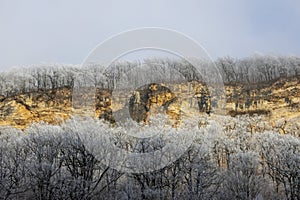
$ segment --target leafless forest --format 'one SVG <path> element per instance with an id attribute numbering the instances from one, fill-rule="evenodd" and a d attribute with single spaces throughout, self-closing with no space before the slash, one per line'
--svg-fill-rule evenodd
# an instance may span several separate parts
<path id="1" fill-rule="evenodd" d="M 22 130 L 2 125 L 0 132 L 0 199 L 100 199 L 248 199 L 286 199 L 295 200 L 300 199 L 300 155 L 299 122 L 289 129 L 284 129 L 283 125 L 273 126 L 260 115 L 238 115 L 234 117 L 227 115 L 210 115 L 204 114 L 191 117 L 176 129 L 163 124 L 164 116 L 157 115 L 151 124 L 141 131 L 148 133 L 158 132 L 158 135 L 150 139 L 136 139 L 127 135 L 125 131 L 139 132 L 141 125 L 120 123 L 116 126 L 101 120 L 89 118 L 84 120 L 79 117 L 73 117 L 58 125 L 52 125 L 41 122 L 33 124 Z M 300 83 L 300 58 L 289 56 L 255 56 L 238 60 L 228 57 L 218 59 L 213 63 L 201 63 L 206 66 L 199 73 L 187 61 L 164 59 L 148 59 L 143 61 L 152 69 L 151 73 L 139 73 L 139 80 L 146 80 L 152 75 L 161 80 L 195 80 L 202 81 L 203 76 L 210 77 L 210 65 L 217 66 L 225 85 L 237 89 L 242 84 L 246 95 L 248 90 L 263 88 L 279 80 L 297 79 Z M 98 71 L 97 65 L 82 69 L 78 66 L 57 64 L 33 66 L 29 68 L 18 68 L 0 73 L 0 87 L 1 101 L 19 94 L 49 91 L 60 88 L 68 88 L 72 91 L 77 87 L 91 86 L 112 89 L 116 88 L 127 80 L 121 77 L 140 62 L 117 62 L 105 71 Z M 193 132 L 197 136 L 190 148 L 173 163 L 159 170 L 145 173 L 127 173 L 116 170 L 104 164 L 101 160 L 102 155 L 97 157 L 89 150 L 79 136 L 88 132 L 106 136 L 107 132 L 114 134 L 110 139 L 119 147 L 131 152 L 142 153 L 161 150 L 165 141 L 164 135 L 173 131 Z M 236 104 L 240 102 L 239 92 L 234 92 L 231 98 Z M 163 76 L 166 69 L 171 70 L 172 77 Z M 285 100 L 292 99 L 288 95 Z"/>

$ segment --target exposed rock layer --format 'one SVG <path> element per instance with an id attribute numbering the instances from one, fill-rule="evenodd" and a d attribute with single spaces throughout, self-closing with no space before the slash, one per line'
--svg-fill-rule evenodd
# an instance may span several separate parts
<path id="1" fill-rule="evenodd" d="M 150 84 L 137 89 L 134 93 L 116 93 L 113 97 L 111 91 L 103 89 L 97 89 L 92 95 L 94 99 L 94 103 L 93 108 L 95 117 L 104 119 L 114 123 L 116 115 L 120 117 L 123 109 L 129 109 L 129 113 L 131 118 L 139 122 L 149 122 L 149 115 L 161 111 L 167 114 L 173 123 L 173 125 L 177 125 L 181 122 L 182 113 L 189 114 L 194 114 L 189 110 L 197 111 L 197 99 L 193 96 L 206 87 L 199 83 L 192 83 L 189 85 L 175 85 L 171 88 L 158 84 Z M 226 107 L 227 113 L 233 116 L 244 114 L 252 114 L 266 115 L 268 120 L 275 124 L 279 121 L 285 120 L 288 121 L 300 118 L 300 83 L 299 78 L 292 78 L 290 79 L 281 79 L 269 84 L 263 85 L 229 85 L 225 87 L 227 100 Z M 72 114 L 81 112 L 80 108 L 77 110 L 72 109 L 72 89 L 65 87 L 52 90 L 31 92 L 8 97 L 0 96 L 0 125 L 8 125 L 20 128 L 24 128 L 33 122 L 44 121 L 53 124 L 58 124 L 71 117 Z M 212 114 L 217 104 L 212 102 Z M 78 99 L 84 101 L 84 95 Z"/>

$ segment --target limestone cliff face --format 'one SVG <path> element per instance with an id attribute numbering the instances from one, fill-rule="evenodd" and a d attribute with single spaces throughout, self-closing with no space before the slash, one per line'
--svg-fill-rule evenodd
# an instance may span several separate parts
<path id="1" fill-rule="evenodd" d="M 171 92 L 171 90 L 163 85 L 159 84 L 150 84 L 136 90 L 131 97 L 129 103 L 129 110 L 131 118 L 138 122 L 144 121 L 147 125 L 149 122 L 149 117 L 151 113 L 155 114 L 162 109 L 170 118 L 173 122 L 173 125 L 176 126 L 180 124 L 181 118 L 181 110 L 180 103 L 177 98 L 175 94 Z"/>
<path id="2" fill-rule="evenodd" d="M 300 115 L 300 82 L 299 78 L 293 78 L 289 79 L 281 79 L 273 83 L 270 83 L 266 85 L 239 86 L 226 86 L 227 96 L 227 110 L 230 115 L 234 116 L 242 114 L 267 114 L 271 119 L 276 120 L 282 118 L 288 118 Z"/>
<path id="3" fill-rule="evenodd" d="M 170 121 L 173 126 L 179 126 L 183 115 L 188 116 L 199 114 L 198 102 L 199 100 L 194 96 L 206 88 L 200 83 L 194 82 L 186 85 L 180 84 L 176 84 L 167 87 L 161 84 L 150 84 L 142 87 L 133 92 L 116 92 L 113 96 L 111 91 L 104 89 L 98 89 L 90 95 L 93 99 L 91 109 L 95 118 L 107 120 L 112 123 L 116 121 L 115 117 L 121 117 L 122 110 L 126 109 L 132 119 L 138 122 L 142 122 L 149 123 L 149 116 L 158 112 L 162 112 L 169 116 Z M 266 116 L 265 120 L 269 121 L 275 126 L 280 123 L 288 125 L 290 121 L 297 121 L 300 117 L 300 82 L 299 78 L 293 78 L 291 79 L 282 79 L 267 85 L 254 86 L 240 85 L 235 86 L 229 85 L 225 87 L 227 100 L 226 109 L 228 114 L 235 116 L 245 114 L 257 114 Z M 71 88 L 66 87 L 52 90 L 31 92 L 8 97 L 0 96 L 0 125 L 8 125 L 20 128 L 25 128 L 33 122 L 44 121 L 53 124 L 58 124 L 69 118 L 74 114 L 86 112 L 80 108 L 72 109 L 72 92 Z M 218 102 L 212 103 L 212 114 Z M 83 96 L 77 99 L 84 101 L 84 98 L 92 98 Z"/>
<path id="4" fill-rule="evenodd" d="M 71 92 L 70 88 L 60 88 L 55 90 L 43 91 L 38 91 L 30 93 L 21 94 L 1 99 L 0 106 L 0 125 L 8 125 L 13 126 L 19 128 L 24 128 L 33 122 L 43 121 L 48 123 L 55 124 L 59 123 L 70 117 L 71 113 Z"/>
<path id="5" fill-rule="evenodd" d="M 143 122 L 147 124 L 149 123 L 149 116 L 157 113 L 161 111 L 168 115 L 174 126 L 179 125 L 181 120 L 181 110 L 179 101 L 175 94 L 171 92 L 171 90 L 164 86 L 160 84 L 150 84 L 135 90 L 132 94 L 128 94 L 129 98 L 128 104 L 126 98 L 115 98 L 113 102 L 112 97 L 112 91 L 104 89 L 97 89 L 95 97 L 95 117 L 99 119 L 103 119 L 113 123 L 117 120 L 114 118 L 118 118 L 117 121 L 121 121 L 129 117 L 123 114 L 127 112 L 123 109 L 129 109 L 129 114 L 131 119 L 135 120 L 137 122 Z M 113 109 L 117 112 L 113 113 Z"/>
<path id="6" fill-rule="evenodd" d="M 111 99 L 112 93 L 113 92 L 107 89 L 101 89 L 97 88 L 96 90 L 95 101 L 95 118 L 102 119 L 103 119 L 112 123 L 116 122 L 115 121 L 112 114 L 112 97 Z"/>

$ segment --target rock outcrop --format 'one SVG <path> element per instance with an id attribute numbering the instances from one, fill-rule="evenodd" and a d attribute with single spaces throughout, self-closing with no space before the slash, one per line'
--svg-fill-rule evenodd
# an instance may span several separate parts
<path id="1" fill-rule="evenodd" d="M 172 93 L 170 89 L 165 86 L 161 84 L 157 84 L 153 83 L 154 84 L 149 84 L 140 88 L 133 92 L 129 102 L 129 112 L 132 119 L 138 122 L 144 121 L 147 125 L 149 122 L 149 117 L 151 113 L 155 114 L 161 110 L 167 114 L 173 122 L 173 126 L 178 126 L 181 121 L 181 110 L 180 103 L 178 99 L 174 93 Z"/>
<path id="2" fill-rule="evenodd" d="M 201 97 L 201 91 L 206 89 L 202 83 L 192 82 L 186 85 L 180 84 L 175 84 L 168 87 L 162 84 L 149 84 L 139 88 L 132 92 L 118 91 L 114 91 L 114 96 L 110 90 L 104 89 L 93 89 L 87 88 L 87 92 L 83 92 L 78 96 L 74 96 L 71 88 L 66 87 L 43 91 L 35 91 L 28 93 L 17 94 L 13 96 L 0 96 L 0 125 L 8 125 L 23 129 L 32 123 L 42 121 L 53 124 L 59 124 L 74 115 L 85 115 L 88 109 L 91 111 L 91 115 L 98 119 L 102 119 L 114 123 L 121 118 L 126 119 L 127 116 L 138 122 L 149 123 L 149 116 L 157 113 L 162 112 L 168 116 L 172 125 L 177 127 L 180 123 L 183 116 L 188 116 L 200 114 L 198 104 Z M 228 114 L 234 116 L 247 114 L 252 115 L 256 114 L 266 116 L 266 119 L 274 124 L 283 119 L 290 125 L 289 121 L 294 121 L 300 117 L 300 84 L 299 77 L 297 78 L 282 79 L 266 85 L 259 85 L 250 87 L 246 85 L 238 85 L 234 86 L 230 85 L 225 86 L 227 99 L 226 108 Z M 206 92 L 208 100 L 213 112 L 218 105 L 209 97 L 209 93 Z M 74 106 L 74 101 L 79 101 L 78 105 Z M 87 102 L 92 105 L 84 105 Z M 129 115 L 123 117 L 124 113 Z M 200 97 L 197 100 L 197 93 Z"/>
<path id="3" fill-rule="evenodd" d="M 71 92 L 70 88 L 64 87 L 66 88 L 59 88 L 54 90 L 42 91 L 37 91 L 30 93 L 26 93 L 8 97 L 4 98 L 1 98 L 0 105 L 0 124 L 13 126 L 19 128 L 24 128 L 33 122 L 43 121 L 48 123 L 55 124 L 60 123 L 71 116 Z"/>

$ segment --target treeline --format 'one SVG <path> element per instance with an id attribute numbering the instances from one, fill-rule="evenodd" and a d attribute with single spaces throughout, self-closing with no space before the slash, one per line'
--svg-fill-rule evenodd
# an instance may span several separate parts
<path id="1" fill-rule="evenodd" d="M 294 77 L 294 76 L 298 77 L 300 74 L 300 58 L 292 56 L 254 56 L 249 58 L 239 59 L 234 59 L 230 57 L 221 58 L 216 61 L 216 64 L 222 74 L 223 79 L 226 84 L 246 83 L 247 84 L 255 83 L 270 82 L 280 78 Z"/>
<path id="2" fill-rule="evenodd" d="M 249 123 L 261 123 L 261 119 L 256 116 L 251 119 L 247 117 L 235 118 L 225 117 L 218 123 L 210 121 L 208 126 L 200 128 L 187 124 L 179 130 L 194 132 L 197 136 L 188 150 L 174 162 L 163 168 L 152 172 L 138 173 L 128 173 L 116 170 L 103 162 L 105 155 L 114 154 L 107 149 L 103 155 L 96 155 L 88 149 L 88 144 L 82 139 L 82 135 L 95 135 L 104 136 L 111 130 L 114 135 L 111 139 L 117 146 L 131 152 L 142 153 L 161 150 L 161 145 L 166 143 L 164 136 L 170 131 L 173 135 L 174 129 L 169 129 L 162 123 L 163 119 L 158 117 L 155 124 L 149 128 L 142 131 L 149 135 L 158 134 L 154 132 L 159 130 L 158 136 L 151 140 L 144 139 L 134 140 L 125 133 L 126 124 L 116 129 L 112 129 L 106 124 L 91 119 L 87 120 L 73 119 L 60 126 L 52 126 L 44 124 L 33 125 L 24 131 L 10 128 L 2 128 L 0 136 L 0 199 L 39 199 L 43 200 L 60 199 L 188 199 L 241 199 L 245 200 L 260 199 L 300 199 L 300 138 L 289 135 L 281 135 L 275 132 L 265 132 L 257 133 L 245 127 L 249 127 Z M 140 132 L 143 130 L 138 126 L 130 126 L 130 131 Z M 191 124 L 197 121 L 189 120 Z"/>
<path id="3" fill-rule="evenodd" d="M 64 87 L 75 88 L 73 87 L 95 86 L 112 89 L 125 85 L 129 83 L 139 86 L 139 84 L 145 84 L 153 82 L 175 82 L 197 80 L 206 82 L 203 77 L 209 77 L 211 70 L 216 66 L 223 79 L 224 84 L 237 84 L 239 83 L 246 84 L 268 82 L 275 80 L 281 77 L 292 77 L 300 75 L 300 58 L 292 56 L 255 56 L 247 58 L 241 59 L 236 59 L 229 57 L 221 58 L 212 63 L 205 63 L 198 61 L 200 68 L 199 72 L 190 63 L 185 60 L 155 59 L 145 59 L 142 63 L 139 61 L 130 62 L 122 61 L 112 63 L 108 68 L 104 69 L 96 65 L 92 65 L 84 67 L 73 65 L 51 64 L 34 66 L 27 68 L 19 68 L 0 73 L 0 94 L 6 97 L 21 93 L 46 90 Z"/>

